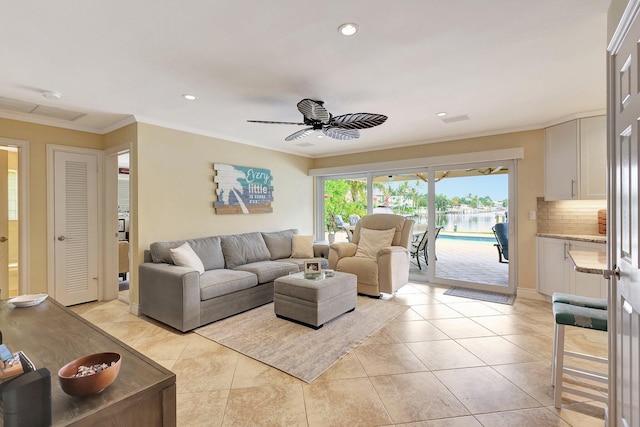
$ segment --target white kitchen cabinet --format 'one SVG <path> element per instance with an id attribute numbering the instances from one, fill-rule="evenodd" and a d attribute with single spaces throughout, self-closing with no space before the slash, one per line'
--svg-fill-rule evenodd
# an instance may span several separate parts
<path id="1" fill-rule="evenodd" d="M 567 122 L 545 129 L 545 200 L 563 200 L 606 199 L 606 116 L 595 116 Z"/>
<path id="2" fill-rule="evenodd" d="M 555 292 L 570 293 L 569 279 L 570 271 L 568 267 L 568 255 L 567 242 L 561 239 L 537 237 L 538 255 L 538 292 L 551 296 Z"/>
<path id="3" fill-rule="evenodd" d="M 559 292 L 597 298 L 606 298 L 607 294 L 606 289 L 607 281 L 601 275 L 576 272 L 572 261 L 569 256 L 569 251 L 605 251 L 605 243 L 582 242 L 570 239 L 565 239 L 542 237 L 537 237 L 538 263 L 538 292 L 551 296 L 555 292 Z"/>

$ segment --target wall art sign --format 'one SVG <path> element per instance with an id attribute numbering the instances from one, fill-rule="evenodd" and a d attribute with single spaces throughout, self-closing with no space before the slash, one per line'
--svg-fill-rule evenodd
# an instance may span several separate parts
<path id="1" fill-rule="evenodd" d="M 217 214 L 233 214 L 268 213 L 272 212 L 273 190 L 271 171 L 267 169 L 221 164 L 214 164 L 215 175 L 214 180 L 217 185 L 216 193 L 217 199 L 214 205 Z"/>

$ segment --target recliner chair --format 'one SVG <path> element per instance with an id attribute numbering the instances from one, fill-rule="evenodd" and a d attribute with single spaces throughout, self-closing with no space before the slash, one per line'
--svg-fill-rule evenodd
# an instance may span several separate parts
<path id="1" fill-rule="evenodd" d="M 399 215 L 389 214 L 375 214 L 365 216 L 358 221 L 351 242 L 343 242 L 331 244 L 329 254 L 329 268 L 339 271 L 351 273 L 357 275 L 357 289 L 360 294 L 378 297 L 381 292 L 391 294 L 401 287 L 408 283 L 409 271 L 409 247 L 412 237 L 414 221 Z M 390 234 L 383 232 L 393 229 L 391 240 L 389 245 L 377 247 L 382 241 L 370 238 L 375 234 Z M 375 253 L 367 254 L 367 250 L 375 249 Z"/>

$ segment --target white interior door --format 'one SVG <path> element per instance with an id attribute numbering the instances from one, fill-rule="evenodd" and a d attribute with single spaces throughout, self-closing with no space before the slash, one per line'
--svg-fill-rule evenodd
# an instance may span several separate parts
<path id="1" fill-rule="evenodd" d="M 614 36 L 610 46 L 609 71 L 609 111 L 610 135 L 609 141 L 611 190 L 609 206 L 614 220 L 609 229 L 610 253 L 610 265 L 619 267 L 619 276 L 611 278 L 609 296 L 609 324 L 610 336 L 609 361 L 613 363 L 610 370 L 609 426 L 640 426 L 640 247 L 639 223 L 640 219 L 639 178 L 638 170 L 639 152 L 640 87 L 639 82 L 640 20 L 636 19 L 640 8 L 640 2 L 635 0 L 630 3 L 621 22 L 625 22 Z"/>
<path id="2" fill-rule="evenodd" d="M 54 298 L 61 303 L 68 306 L 98 299 L 98 162 L 97 155 L 54 151 L 54 232 L 52 236 L 54 240 L 55 274 Z"/>

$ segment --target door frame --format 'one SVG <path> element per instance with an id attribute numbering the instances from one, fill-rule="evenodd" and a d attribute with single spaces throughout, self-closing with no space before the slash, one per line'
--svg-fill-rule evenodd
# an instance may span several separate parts
<path id="1" fill-rule="evenodd" d="M 46 235 L 47 245 L 47 291 L 49 295 L 55 295 L 55 198 L 55 175 L 54 154 L 57 152 L 63 152 L 75 154 L 93 155 L 96 156 L 97 164 L 102 168 L 103 160 L 103 151 L 94 149 L 52 144 L 47 144 L 46 148 L 47 174 L 47 231 Z M 98 228 L 98 242 L 104 242 L 104 233 L 103 231 L 104 217 L 103 213 L 104 209 L 103 197 L 104 191 L 104 180 L 102 171 L 98 171 L 97 178 L 97 208 L 98 216 L 97 220 Z M 98 245 L 97 249 L 98 269 L 98 300 L 105 300 L 104 267 L 104 251 L 102 246 Z"/>
<path id="2" fill-rule="evenodd" d="M 324 236 L 324 186 L 325 180 L 358 178 L 367 177 L 367 199 L 368 213 L 372 214 L 372 181 L 374 176 L 421 171 L 429 172 L 429 218 L 435 218 L 435 199 L 433 171 L 438 170 L 444 167 L 453 169 L 498 162 L 509 162 L 509 237 L 511 245 L 509 268 L 509 286 L 502 292 L 517 296 L 519 279 L 518 266 L 518 203 L 517 199 L 518 189 L 518 159 L 524 159 L 524 151 L 522 147 L 506 149 L 440 156 L 376 163 L 315 169 L 309 170 L 309 175 L 315 177 L 315 191 L 314 228 L 316 236 Z M 497 292 L 496 286 L 470 282 L 461 282 L 456 284 L 467 288 Z M 433 234 L 430 238 L 429 256 L 435 256 L 435 241 Z M 428 274 L 428 282 L 435 283 L 435 272 L 431 268 Z M 431 263 L 436 262 L 432 258 Z"/>
<path id="3" fill-rule="evenodd" d="M 118 252 L 118 155 L 131 150 L 131 143 L 125 143 L 104 151 L 103 163 L 104 185 L 104 220 L 102 224 L 103 233 L 107 237 L 103 241 L 102 249 L 104 253 L 103 277 L 105 277 L 103 294 L 105 300 L 118 299 L 118 260 L 119 262 Z M 115 240 L 109 237 L 115 235 Z M 131 270 L 131 256 L 129 260 Z M 130 273 L 130 287 L 131 285 L 131 272 Z M 131 306 L 131 297 L 129 302 Z"/>
<path id="4" fill-rule="evenodd" d="M 30 209 L 29 178 L 30 174 L 29 169 L 29 141 L 0 137 L 0 145 L 9 146 L 13 146 L 18 148 L 18 194 L 19 224 L 18 228 L 19 238 L 18 267 L 18 272 L 19 282 L 18 286 L 20 294 L 26 294 L 30 293 L 30 267 L 29 248 L 30 236 L 29 232 L 30 228 Z"/>
<path id="5" fill-rule="evenodd" d="M 454 286 L 483 291 L 505 293 L 512 295 L 517 295 L 518 271 L 518 204 L 516 203 L 517 173 L 518 162 L 514 159 L 509 160 L 489 161 L 463 164 L 434 166 L 429 168 L 428 183 L 429 208 L 428 213 L 429 222 L 427 227 L 430 231 L 428 252 L 429 256 L 428 264 L 436 267 L 428 270 L 428 279 L 430 283 Z M 434 235 L 436 214 L 435 209 L 436 184 L 435 172 L 443 170 L 452 170 L 466 168 L 481 168 L 500 164 L 508 164 L 508 196 L 509 204 L 507 208 L 509 217 L 508 222 L 509 255 L 508 270 L 509 282 L 507 287 L 483 283 L 455 280 L 437 276 L 437 261 L 435 257 L 435 251 L 436 240 Z"/>

